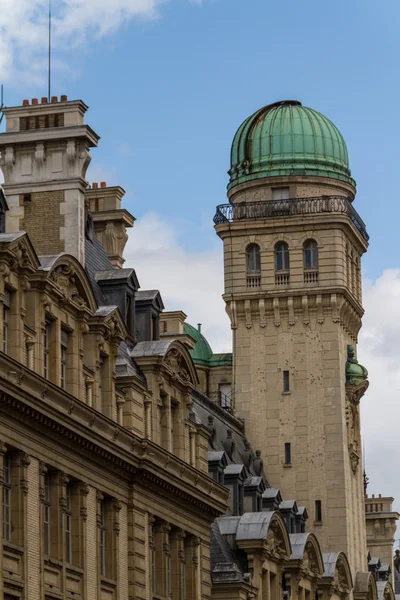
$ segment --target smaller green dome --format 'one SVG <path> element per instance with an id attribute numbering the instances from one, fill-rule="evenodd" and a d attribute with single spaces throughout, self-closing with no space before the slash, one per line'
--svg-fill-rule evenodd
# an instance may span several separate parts
<path id="1" fill-rule="evenodd" d="M 208 342 L 201 332 L 200 325 L 197 329 L 188 323 L 184 323 L 184 333 L 188 335 L 194 339 L 196 343 L 195 347 L 189 351 L 191 355 L 192 359 L 195 364 L 208 365 L 208 363 L 213 354 L 212 350 Z"/>
<path id="2" fill-rule="evenodd" d="M 355 183 L 351 176 L 346 143 L 336 126 L 326 117 L 317 111 L 304 106 L 298 101 L 287 100 L 265 106 L 246 119 L 236 132 L 231 149 L 231 167 L 229 171 L 230 179 L 228 190 L 239 184 L 262 178 L 281 176 L 302 175 L 331 178 L 343 181 L 355 187 Z"/>
<path id="3" fill-rule="evenodd" d="M 366 368 L 360 364 L 358 362 L 355 358 L 355 351 L 353 345 L 347 345 L 347 351 L 348 355 L 346 365 L 346 384 L 351 385 L 356 385 L 363 382 L 367 380 L 368 376 L 368 372 Z"/>

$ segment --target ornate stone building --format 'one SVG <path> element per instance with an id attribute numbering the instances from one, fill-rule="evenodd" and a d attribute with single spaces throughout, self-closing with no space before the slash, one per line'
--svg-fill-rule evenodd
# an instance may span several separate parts
<path id="1" fill-rule="evenodd" d="M 0 541 L 0 591 L 5 600 L 310 600 L 319 599 L 393 600 L 389 560 L 391 550 L 387 519 L 393 530 L 394 512 L 383 521 L 384 543 L 373 548 L 385 555 L 378 568 L 375 554 L 368 557 L 364 514 L 358 403 L 367 386 L 366 370 L 357 363 L 353 347 L 362 321 L 360 259 L 367 246 L 366 228 L 351 205 L 356 190 L 348 169 L 346 147 L 335 127 L 324 117 L 295 103 L 282 103 L 263 109 L 244 123 L 233 142 L 229 205 L 217 207 L 216 230 L 224 241 L 226 301 L 233 329 L 233 354 L 214 354 L 200 330 L 186 323 L 183 311 L 166 312 L 159 290 L 141 290 L 134 267 L 124 265 L 123 250 L 135 217 L 121 207 L 123 188 L 88 183 L 84 177 L 99 136 L 84 122 L 86 104 L 61 97 L 4 109 L 7 130 L 0 135 L 0 163 L 4 177 L 4 193 L 0 187 L 0 511 L 3 526 Z"/>

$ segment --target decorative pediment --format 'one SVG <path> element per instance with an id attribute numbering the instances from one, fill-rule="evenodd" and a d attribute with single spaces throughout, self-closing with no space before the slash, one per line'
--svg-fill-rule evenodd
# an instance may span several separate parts
<path id="1" fill-rule="evenodd" d="M 290 559 L 292 567 L 298 569 L 298 575 L 299 579 L 304 578 L 309 578 L 313 579 L 322 577 L 324 573 L 324 564 L 322 555 L 318 541 L 314 534 L 310 533 L 298 533 L 289 535 L 292 547 L 292 553 Z"/>
<path id="2" fill-rule="evenodd" d="M 343 552 L 335 553 L 332 552 L 323 554 L 324 566 L 325 571 L 321 585 L 328 588 L 330 597 L 334 594 L 344 598 L 348 596 L 353 588 L 353 584 L 350 566 L 346 556 Z"/>
<path id="3" fill-rule="evenodd" d="M 246 513 L 241 516 L 238 525 L 236 535 L 236 542 L 239 548 L 249 550 L 253 549 L 262 550 L 264 557 L 277 562 L 288 561 L 291 554 L 291 546 L 285 523 L 282 516 L 278 511 L 265 511 L 267 512 Z"/>
<path id="4" fill-rule="evenodd" d="M 28 235 L 24 232 L 20 232 L 13 234 L 0 234 L 0 255 L 10 271 L 20 275 L 28 275 L 34 273 L 40 266 L 39 260 Z"/>
<path id="5" fill-rule="evenodd" d="M 197 375 L 190 355 L 185 347 L 180 342 L 173 342 L 169 347 L 163 359 L 163 362 L 172 373 L 172 376 L 182 381 L 183 383 L 195 385 L 197 382 Z"/>
<path id="6" fill-rule="evenodd" d="M 51 266 L 48 275 L 48 280 L 52 282 L 54 288 L 59 294 L 61 303 L 73 305 L 78 308 L 86 308 L 95 313 L 97 308 L 95 299 L 89 282 L 86 273 L 78 261 L 71 256 L 67 255 L 61 255 Z"/>
<path id="7" fill-rule="evenodd" d="M 117 345 L 127 337 L 128 333 L 124 322 L 118 308 L 114 308 L 112 312 L 105 318 L 105 323 L 107 327 L 106 339 L 110 342 Z"/>
<path id="8" fill-rule="evenodd" d="M 289 559 L 291 551 L 290 541 L 284 521 L 279 512 L 276 512 L 271 520 L 266 539 L 266 554 L 279 560 L 283 558 Z"/>
<path id="9" fill-rule="evenodd" d="M 354 584 L 353 595 L 355 600 L 377 600 L 377 588 L 375 579 L 372 573 L 368 572 L 363 572 L 357 571 Z"/>

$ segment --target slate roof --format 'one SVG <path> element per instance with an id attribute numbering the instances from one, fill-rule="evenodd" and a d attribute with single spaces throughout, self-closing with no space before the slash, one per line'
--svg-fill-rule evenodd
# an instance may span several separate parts
<path id="1" fill-rule="evenodd" d="M 89 280 L 97 303 L 100 311 L 114 310 L 115 306 L 108 306 L 106 299 L 96 279 L 96 273 L 103 271 L 111 271 L 113 267 L 104 249 L 96 235 L 94 235 L 92 240 L 85 239 L 85 269 Z M 117 370 L 117 375 L 128 375 L 137 377 L 143 382 L 147 382 L 144 375 L 130 354 L 130 349 L 125 341 L 120 344 L 119 349 L 120 355 L 117 360 L 116 364 Z M 40 257 L 49 259 L 52 257 Z"/>
<path id="2" fill-rule="evenodd" d="M 164 356 L 166 353 L 173 340 L 158 340 L 154 341 L 150 341 L 138 342 L 130 352 L 131 357 L 152 356 Z"/>
<path id="3" fill-rule="evenodd" d="M 135 271 L 133 268 L 123 268 L 119 269 L 114 268 L 102 271 L 97 271 L 95 275 L 95 281 L 115 280 L 126 279 L 130 277 Z"/>
<path id="4" fill-rule="evenodd" d="M 21 232 L 1 233 L 0 234 L 0 242 L 9 243 L 27 234 L 23 231 Z"/>
<path id="5" fill-rule="evenodd" d="M 154 300 L 160 292 L 157 290 L 139 290 L 136 294 L 136 300 L 141 301 L 150 300 Z"/>

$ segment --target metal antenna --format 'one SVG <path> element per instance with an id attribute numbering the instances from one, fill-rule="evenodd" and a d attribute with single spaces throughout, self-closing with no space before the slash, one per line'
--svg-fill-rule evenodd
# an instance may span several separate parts
<path id="1" fill-rule="evenodd" d="M 48 102 L 52 101 L 51 100 L 51 32 L 51 27 L 52 13 L 51 8 L 52 10 L 52 3 L 51 5 L 52 0 L 49 0 L 48 23 Z"/>

